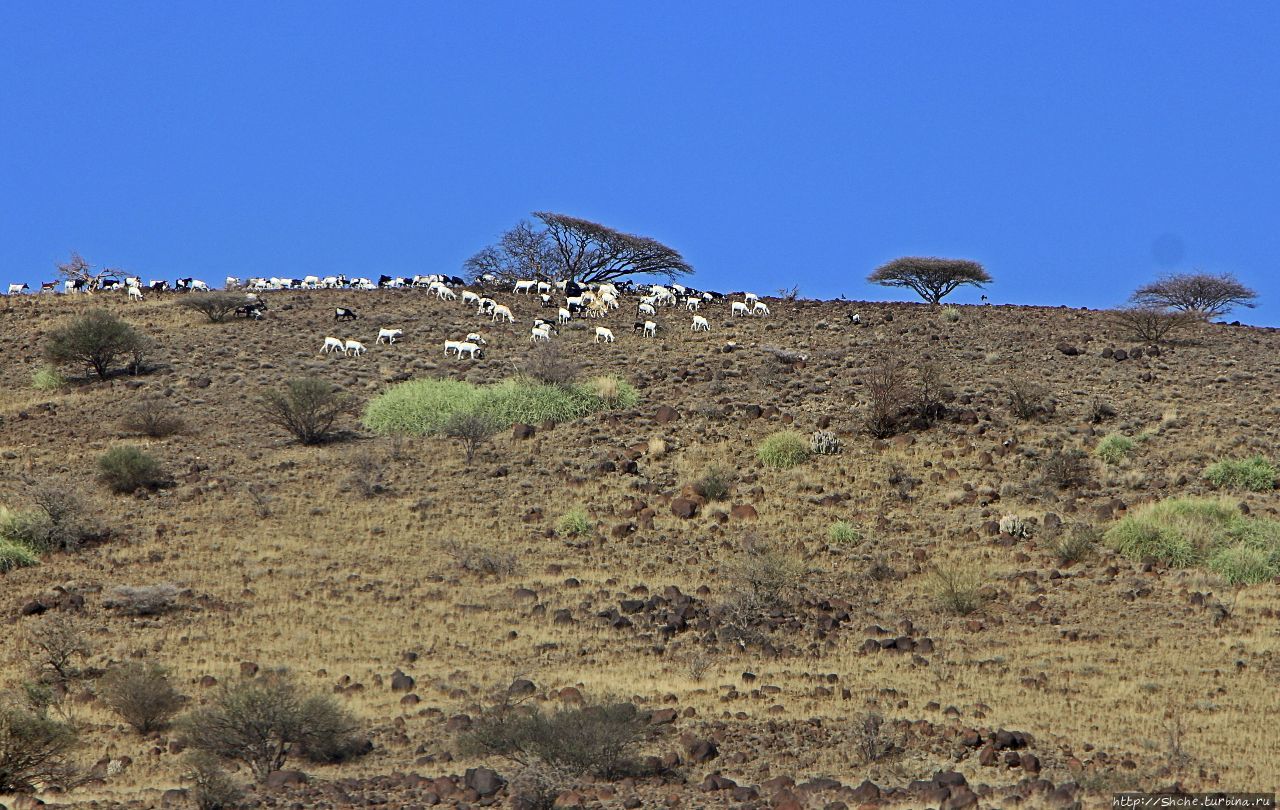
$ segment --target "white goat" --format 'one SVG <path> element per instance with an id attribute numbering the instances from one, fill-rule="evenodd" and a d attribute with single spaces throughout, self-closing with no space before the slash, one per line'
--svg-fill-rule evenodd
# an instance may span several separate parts
<path id="1" fill-rule="evenodd" d="M 476 293 L 465 289 L 461 294 L 461 300 L 464 305 L 478 304 L 480 300 L 480 296 Z"/>
<path id="2" fill-rule="evenodd" d="M 692 320 L 691 331 L 695 332 L 704 331 L 710 332 L 710 328 L 708 320 L 704 317 L 699 315 L 694 315 Z"/>
<path id="3" fill-rule="evenodd" d="M 752 315 L 766 316 L 770 315 L 769 307 L 763 302 L 757 300 L 752 310 Z"/>
<path id="4" fill-rule="evenodd" d="M 325 337 L 321 353 L 328 353 L 338 351 L 344 351 L 345 348 L 343 340 L 333 337 Z"/>
<path id="5" fill-rule="evenodd" d="M 652 316 L 656 315 L 656 310 L 653 304 L 646 303 L 640 303 L 638 306 L 638 314 L 648 315 Z"/>
<path id="6" fill-rule="evenodd" d="M 127 286 L 127 294 L 130 301 L 143 301 L 143 295 L 140 288 L 136 286 Z"/>
<path id="7" fill-rule="evenodd" d="M 690 312 L 694 312 L 699 311 L 701 303 L 701 299 L 691 297 L 685 298 L 685 308 Z"/>
<path id="8" fill-rule="evenodd" d="M 537 280 L 517 280 L 514 286 L 513 293 L 517 294 L 524 293 L 530 293 L 534 291 L 537 284 Z"/>
<path id="9" fill-rule="evenodd" d="M 567 308 L 559 308 L 557 317 L 557 321 L 562 324 L 567 323 L 571 320 L 571 314 Z"/>
<path id="10" fill-rule="evenodd" d="M 461 348 L 465 343 L 464 341 L 458 341 L 446 340 L 444 343 L 444 352 L 447 357 L 452 349 L 457 353 L 460 358 Z"/>
<path id="11" fill-rule="evenodd" d="M 615 341 L 614 335 L 610 329 L 599 326 L 595 328 L 595 342 L 598 343 L 602 341 L 612 343 Z"/>
<path id="12" fill-rule="evenodd" d="M 546 341 L 550 341 L 551 337 L 551 324 L 543 323 L 534 326 L 531 330 L 530 337 L 531 342 Z"/>
<path id="13" fill-rule="evenodd" d="M 466 337 L 466 341 L 482 346 L 487 344 L 487 341 L 478 333 L 468 333 Z"/>
<path id="14" fill-rule="evenodd" d="M 731 309 L 731 316 L 745 316 L 749 314 L 749 309 L 746 303 L 740 302 L 732 302 Z"/>
<path id="15" fill-rule="evenodd" d="M 744 298 L 747 303 L 754 302 L 759 300 L 759 296 L 756 294 L 748 292 L 749 293 L 744 293 Z"/>
<path id="16" fill-rule="evenodd" d="M 394 329 L 380 328 L 376 341 L 379 344 L 385 341 L 389 344 L 393 344 L 397 337 L 403 336 L 403 331 L 399 329 Z"/>
<path id="17" fill-rule="evenodd" d="M 483 356 L 483 351 L 479 345 L 468 342 L 456 343 L 456 348 L 458 352 L 458 356 L 460 359 L 465 351 L 471 359 Z"/>
<path id="18" fill-rule="evenodd" d="M 653 321 L 645 321 L 643 328 L 643 336 L 648 337 L 656 337 L 656 332 L 659 325 Z"/>
<path id="19" fill-rule="evenodd" d="M 515 319 L 510 309 L 505 305 L 496 305 L 493 309 L 491 320 L 496 321 L 503 319 L 514 324 Z"/>
<path id="20" fill-rule="evenodd" d="M 354 353 L 355 356 L 360 356 L 367 351 L 366 347 L 358 341 L 347 339 L 344 344 L 344 354 Z"/>

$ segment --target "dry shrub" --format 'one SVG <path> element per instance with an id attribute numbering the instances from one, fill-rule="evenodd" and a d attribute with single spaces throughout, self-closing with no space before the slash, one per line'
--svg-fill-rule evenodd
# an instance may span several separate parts
<path id="1" fill-rule="evenodd" d="M 1046 486 L 1062 490 L 1085 486 L 1090 480 L 1091 468 L 1088 455 L 1082 450 L 1074 448 L 1054 451 L 1041 464 L 1041 481 Z"/>
<path id="2" fill-rule="evenodd" d="M 952 615 L 961 616 L 972 614 L 981 608 L 985 601 L 982 589 L 985 583 L 982 575 L 977 569 L 965 566 L 953 565 L 935 567 L 932 576 L 933 596 L 939 609 Z"/>
<path id="3" fill-rule="evenodd" d="M 723 501 L 727 499 L 734 480 L 733 473 L 727 468 L 717 465 L 713 465 L 708 468 L 700 479 L 694 483 L 694 490 L 709 501 Z"/>
<path id="4" fill-rule="evenodd" d="M 333 435 L 333 427 L 338 418 L 355 410 L 355 402 L 335 386 L 321 379 L 309 377 L 289 380 L 283 390 L 267 392 L 259 401 L 259 411 L 266 420 L 286 430 L 304 445 L 313 445 L 328 441 Z"/>
<path id="5" fill-rule="evenodd" d="M 885 438 L 893 435 L 897 432 L 908 394 L 905 368 L 901 361 L 891 357 L 881 360 L 870 369 L 865 379 L 868 400 L 863 422 L 868 433 L 877 438 Z"/>
<path id="6" fill-rule="evenodd" d="M 23 701 L 15 696 L 0 695 L 0 794 L 19 793 L 30 793 L 50 788 L 64 788 L 73 786 L 77 782 L 76 769 L 69 758 L 77 743 L 77 733 L 70 725 L 50 718 L 42 711 L 23 705 Z"/>
<path id="7" fill-rule="evenodd" d="M 124 615 L 137 616 L 154 616 L 163 614 L 173 609 L 180 591 L 178 587 L 171 583 L 158 583 L 145 586 L 115 586 L 102 602 L 104 608 L 117 610 Z"/>
<path id="8" fill-rule="evenodd" d="M 127 432 L 154 438 L 163 438 L 182 432 L 185 428 L 185 422 L 175 411 L 161 400 L 148 398 L 141 401 L 121 418 L 121 427 Z"/>
<path id="9" fill-rule="evenodd" d="M 65 685 L 80 677 L 81 673 L 76 662 L 87 657 L 92 650 L 77 621 L 69 616 L 60 614 L 46 614 L 28 626 L 24 636 L 24 643 L 33 672 L 40 682 Z"/>
<path id="10" fill-rule="evenodd" d="M 185 757 L 185 770 L 182 778 L 192 785 L 191 794 L 197 810 L 223 810 L 237 806 L 244 793 L 225 770 L 217 757 L 205 751 L 195 751 Z"/>
<path id="11" fill-rule="evenodd" d="M 1039 384 L 1024 379 L 1012 378 L 1006 382 L 1006 390 L 1010 399 L 1010 410 L 1017 417 L 1025 420 L 1038 419 L 1045 417 L 1052 413 L 1052 405 L 1048 390 Z"/>
<path id="12" fill-rule="evenodd" d="M 1113 320 L 1122 335 L 1129 340 L 1150 344 L 1158 344 L 1167 340 L 1174 333 L 1183 330 L 1196 320 L 1195 316 L 1186 312 L 1174 311 L 1152 306 L 1138 306 L 1117 310 L 1113 314 Z"/>
<path id="13" fill-rule="evenodd" d="M 237 308 L 247 303 L 245 296 L 237 293 L 217 291 L 206 291 L 208 292 L 190 293 L 178 302 L 177 306 L 197 312 L 203 315 L 212 323 L 221 322 L 234 313 Z"/>
<path id="14" fill-rule="evenodd" d="M 183 698 L 171 684 L 164 669 L 157 664 L 130 662 L 109 669 L 99 685 L 98 692 L 106 705 L 141 734 L 146 734 L 164 727 L 183 705 Z"/>
<path id="15" fill-rule="evenodd" d="M 453 558 L 458 566 L 464 570 L 482 575 L 499 577 L 510 576 L 518 571 L 518 562 L 515 553 L 490 545 L 452 540 L 446 542 L 443 547 L 446 554 Z"/>
<path id="16" fill-rule="evenodd" d="M 523 375 L 545 385 L 568 386 L 575 382 L 580 372 L 580 364 L 573 356 L 562 349 L 558 342 L 546 342 L 535 346 L 529 353 L 521 370 Z"/>
<path id="17" fill-rule="evenodd" d="M 446 436 L 457 440 L 463 445 L 466 465 L 471 466 L 478 448 L 486 443 L 498 429 L 498 422 L 489 414 L 481 410 L 461 411 L 452 415 L 445 424 L 442 432 Z"/>
<path id="18" fill-rule="evenodd" d="M 384 483 L 385 464 L 373 453 L 367 450 L 360 450 L 348 456 L 347 465 L 351 472 L 347 479 L 347 484 L 367 498 L 384 494 L 388 491 Z"/>

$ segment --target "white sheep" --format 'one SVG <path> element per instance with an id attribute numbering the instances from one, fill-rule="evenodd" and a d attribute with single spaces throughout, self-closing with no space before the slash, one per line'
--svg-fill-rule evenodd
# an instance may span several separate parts
<path id="1" fill-rule="evenodd" d="M 732 302 L 731 307 L 731 316 L 745 316 L 749 314 L 749 309 L 746 303 L 742 302 Z"/>
<path id="2" fill-rule="evenodd" d="M 656 315 L 656 310 L 653 304 L 646 303 L 640 303 L 638 306 L 638 314 L 648 315 L 652 316 Z"/>
<path id="3" fill-rule="evenodd" d="M 615 340 L 613 333 L 610 329 L 598 326 L 595 329 L 595 342 L 598 343 L 602 341 L 609 343 L 613 343 Z"/>
<path id="4" fill-rule="evenodd" d="M 656 337 L 656 332 L 659 325 L 653 321 L 645 321 L 643 328 L 643 336 L 648 337 Z"/>
<path id="5" fill-rule="evenodd" d="M 493 309 L 491 320 L 496 321 L 503 319 L 509 322 L 514 323 L 515 320 L 511 310 L 505 305 L 496 305 Z"/>
<path id="6" fill-rule="evenodd" d="M 691 331 L 695 332 L 704 331 L 710 332 L 710 328 L 708 320 L 704 317 L 699 315 L 694 315 L 692 320 Z"/>
<path id="7" fill-rule="evenodd" d="M 397 337 L 403 336 L 403 331 L 399 329 L 394 329 L 380 328 L 376 341 L 379 344 L 385 341 L 389 344 L 393 344 Z"/>
<path id="8" fill-rule="evenodd" d="M 349 339 L 344 342 L 344 355 L 351 353 L 358 357 L 367 351 L 366 347 L 358 341 Z"/>
<path id="9" fill-rule="evenodd" d="M 344 351 L 345 348 L 343 340 L 335 337 L 325 337 L 321 353 L 328 353 L 338 351 Z"/>
<path id="10" fill-rule="evenodd" d="M 752 315 L 766 316 L 770 315 L 769 307 L 764 302 L 756 301 L 752 310 Z"/>

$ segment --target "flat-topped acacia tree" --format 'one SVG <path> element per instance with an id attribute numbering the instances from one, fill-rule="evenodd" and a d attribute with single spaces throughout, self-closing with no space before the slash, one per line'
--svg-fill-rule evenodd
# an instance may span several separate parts
<path id="1" fill-rule="evenodd" d="M 901 257 L 879 267 L 868 276 L 867 281 L 885 286 L 910 288 L 931 304 L 936 304 L 960 286 L 969 285 L 981 287 L 993 280 L 980 263 L 969 260 L 932 257 Z"/>
<path id="2" fill-rule="evenodd" d="M 1241 283 L 1230 274 L 1193 273 L 1170 275 L 1140 288 L 1131 295 L 1131 302 L 1140 307 L 1176 310 L 1205 319 L 1224 315 L 1236 306 L 1255 307 L 1258 293 Z"/>
<path id="3" fill-rule="evenodd" d="M 693 269 L 678 251 L 650 237 L 628 234 L 589 220 L 550 212 L 533 212 L 538 224 L 522 221 L 501 236 L 498 242 L 478 252 L 464 263 L 464 271 L 474 279 L 489 274 L 505 282 L 521 279 L 570 280 L 583 284 L 595 283 L 646 275 L 672 279 L 692 273 Z"/>

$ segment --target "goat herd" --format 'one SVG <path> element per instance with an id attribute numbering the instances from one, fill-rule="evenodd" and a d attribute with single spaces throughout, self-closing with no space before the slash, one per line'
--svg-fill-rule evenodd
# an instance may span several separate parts
<path id="1" fill-rule="evenodd" d="M 376 283 L 367 278 L 307 276 L 301 279 L 275 278 L 249 278 L 246 283 L 235 277 L 226 277 L 225 289 L 248 289 L 245 305 L 236 309 L 236 314 L 259 319 L 266 307 L 255 291 L 333 289 L 423 289 L 440 299 L 475 308 L 477 316 L 487 316 L 492 323 L 515 323 L 514 296 L 536 297 L 540 310 L 555 310 L 554 317 L 533 317 L 529 340 L 533 342 L 550 341 L 560 328 L 578 317 L 599 320 L 618 309 L 623 295 L 638 296 L 633 333 L 656 338 L 660 325 L 656 319 L 662 308 L 691 314 L 690 332 L 710 332 L 711 324 L 699 310 L 726 297 L 720 293 L 697 290 L 678 283 L 639 285 L 629 281 L 582 284 L 572 281 L 517 280 L 510 289 L 511 305 L 500 303 L 492 297 L 509 284 L 488 273 L 475 280 L 472 291 L 460 277 L 435 274 L 409 277 L 381 276 Z M 143 291 L 157 293 L 169 290 L 197 293 L 211 288 L 195 277 L 144 284 L 136 277 L 114 279 L 79 279 L 62 282 L 65 294 L 105 290 L 125 291 L 130 300 L 143 300 Z M 445 355 L 482 359 L 487 342 L 478 332 L 471 332 L 462 340 L 447 340 L 444 344 Z M 743 293 L 743 299 L 730 302 L 731 317 L 770 316 L 770 308 L 753 293 Z M 360 357 L 368 348 L 358 340 L 325 336 L 320 353 Z M 391 345 L 405 335 L 402 330 L 381 328 L 374 343 Z M 594 343 L 613 343 L 616 337 L 610 328 L 598 324 L 594 329 Z M 336 307 L 334 321 L 355 321 L 359 316 L 351 308 Z M 29 289 L 26 284 L 9 284 L 8 294 L 21 294 Z M 41 284 L 41 292 L 57 292 L 58 281 Z"/>

